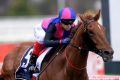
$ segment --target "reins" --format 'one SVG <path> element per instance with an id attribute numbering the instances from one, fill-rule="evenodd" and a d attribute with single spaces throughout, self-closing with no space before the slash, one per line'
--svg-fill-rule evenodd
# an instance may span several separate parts
<path id="1" fill-rule="evenodd" d="M 47 68 L 50 64 L 60 53 L 60 52 L 64 47 L 63 45 L 62 48 L 60 48 L 56 54 L 52 57 L 46 65 L 40 72 L 38 76 L 39 77 Z"/>
<path id="2" fill-rule="evenodd" d="M 86 51 L 90 51 L 86 48 L 81 48 L 80 46 L 76 45 L 75 45 L 71 43 L 70 45 L 75 48 L 79 50 L 79 51 L 83 50 Z"/>

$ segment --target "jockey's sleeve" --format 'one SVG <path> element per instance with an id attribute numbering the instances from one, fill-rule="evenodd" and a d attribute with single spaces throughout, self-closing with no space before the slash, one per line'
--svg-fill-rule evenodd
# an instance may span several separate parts
<path id="1" fill-rule="evenodd" d="M 54 47 L 59 45 L 60 44 L 59 40 L 54 40 L 54 34 L 56 30 L 55 24 L 50 24 L 47 30 L 46 31 L 46 35 L 44 39 L 44 46 L 47 47 Z"/>

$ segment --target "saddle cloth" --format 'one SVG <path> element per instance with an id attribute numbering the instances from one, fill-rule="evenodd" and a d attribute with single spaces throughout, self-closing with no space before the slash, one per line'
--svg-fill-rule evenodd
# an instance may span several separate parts
<path id="1" fill-rule="evenodd" d="M 26 51 L 21 59 L 20 64 L 15 73 L 15 76 L 16 80 L 19 80 L 17 79 L 22 80 L 31 80 L 32 76 L 30 75 L 33 75 L 29 72 L 28 67 L 29 62 L 31 54 L 32 54 L 33 47 L 32 47 L 27 50 Z M 40 72 L 41 64 L 46 55 L 52 48 L 53 47 L 49 47 L 47 48 L 46 48 L 41 51 L 42 53 L 38 58 L 36 62 L 36 69 L 37 67 Z M 36 76 L 36 72 L 35 74 L 32 74 L 36 77 L 39 75 L 38 72 Z"/>

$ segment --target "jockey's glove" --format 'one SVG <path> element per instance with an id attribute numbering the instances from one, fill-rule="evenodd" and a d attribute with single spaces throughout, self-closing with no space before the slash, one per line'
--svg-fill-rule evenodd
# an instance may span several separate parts
<path id="1" fill-rule="evenodd" d="M 64 45 L 65 45 L 69 44 L 71 39 L 69 38 L 65 38 L 61 40 L 60 39 L 60 43 Z"/>

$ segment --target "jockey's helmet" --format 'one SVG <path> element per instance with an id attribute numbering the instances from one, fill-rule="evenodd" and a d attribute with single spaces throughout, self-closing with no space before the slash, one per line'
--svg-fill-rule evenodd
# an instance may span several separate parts
<path id="1" fill-rule="evenodd" d="M 62 9 L 59 11 L 59 18 L 62 19 L 76 19 L 76 14 L 73 8 L 69 7 L 66 7 Z"/>
<path id="2" fill-rule="evenodd" d="M 67 24 L 65 25 L 70 24 L 71 24 L 75 21 L 76 17 L 76 14 L 73 8 L 69 7 L 66 7 L 62 9 L 59 11 L 59 17 L 62 23 Z"/>

